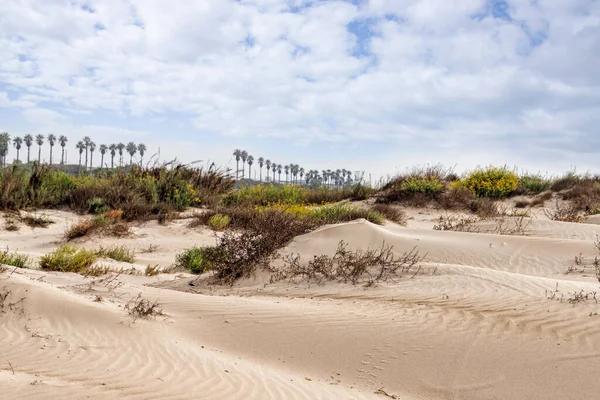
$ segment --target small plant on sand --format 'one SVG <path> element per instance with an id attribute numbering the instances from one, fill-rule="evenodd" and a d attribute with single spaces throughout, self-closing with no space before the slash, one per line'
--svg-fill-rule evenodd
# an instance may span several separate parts
<path id="1" fill-rule="evenodd" d="M 137 297 L 131 299 L 125 304 L 124 308 L 127 312 L 132 318 L 134 323 L 138 318 L 146 319 L 152 316 L 164 315 L 157 298 L 152 304 L 149 300 L 142 297 L 140 292 Z"/>
<path id="2" fill-rule="evenodd" d="M 497 198 L 502 198 L 506 197 L 516 189 L 518 184 L 518 178 L 517 174 L 504 168 L 489 167 L 485 169 L 479 169 L 472 172 L 462 181 L 462 184 L 476 195 L 480 197 Z"/>
<path id="3" fill-rule="evenodd" d="M 122 245 L 120 246 L 116 245 L 107 248 L 101 247 L 96 251 L 97 257 L 108 258 L 118 261 L 130 263 L 135 263 L 135 252 L 127 246 Z"/>
<path id="4" fill-rule="evenodd" d="M 229 224 L 231 220 L 229 216 L 218 213 L 212 216 L 208 219 L 208 223 L 209 227 L 215 231 L 221 231 L 226 228 Z"/>
<path id="5" fill-rule="evenodd" d="M 151 244 L 146 247 L 142 248 L 141 248 L 139 252 L 144 254 L 153 253 L 157 252 L 160 248 L 160 246 L 156 244 Z"/>
<path id="6" fill-rule="evenodd" d="M 78 248 L 66 244 L 60 246 L 57 250 L 41 257 L 39 264 L 42 270 L 79 273 L 81 274 L 86 272 L 97 260 L 98 256 L 94 251 Z"/>
<path id="7" fill-rule="evenodd" d="M 146 276 L 155 276 L 161 273 L 161 271 L 159 265 L 155 265 L 155 266 L 148 265 L 145 269 L 144 274 Z"/>
<path id="8" fill-rule="evenodd" d="M 20 216 L 20 220 L 26 225 L 32 228 L 46 228 L 54 222 L 45 216 L 40 216 L 29 214 L 24 215 Z"/>
<path id="9" fill-rule="evenodd" d="M 0 264 L 12 266 L 19 268 L 26 268 L 30 265 L 31 259 L 27 255 L 14 252 L 12 253 L 9 252 L 8 248 L 2 253 L 0 253 Z"/>
<path id="10" fill-rule="evenodd" d="M 201 274 L 211 270 L 211 263 L 205 259 L 205 247 L 194 247 L 189 249 L 188 249 L 177 255 L 176 260 L 175 266 L 190 270 L 191 273 L 196 274 Z"/>

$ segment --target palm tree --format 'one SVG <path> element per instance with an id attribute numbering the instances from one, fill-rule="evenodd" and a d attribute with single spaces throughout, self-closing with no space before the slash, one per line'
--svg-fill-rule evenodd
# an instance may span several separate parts
<path id="1" fill-rule="evenodd" d="M 285 165 L 284 169 L 286 177 L 286 185 L 288 182 L 288 176 L 290 171 L 290 167 L 289 165 Z"/>
<path id="2" fill-rule="evenodd" d="M 241 154 L 242 154 L 241 150 L 237 149 L 235 151 L 234 149 L 233 155 L 235 156 L 236 160 L 236 181 L 239 177 L 239 162 L 241 158 Z"/>
<path id="3" fill-rule="evenodd" d="M 99 148 L 101 155 L 101 163 L 100 168 L 102 169 L 104 166 L 104 158 L 106 153 L 108 149 L 108 146 L 104 144 L 101 144 Z"/>
<path id="4" fill-rule="evenodd" d="M 130 156 L 130 165 L 134 164 L 133 163 L 133 157 L 137 151 L 137 147 L 135 143 L 131 142 L 129 142 L 126 147 L 126 149 Z"/>
<path id="5" fill-rule="evenodd" d="M 241 152 L 241 157 L 243 166 L 242 171 L 242 178 L 246 177 L 245 176 L 245 165 L 248 155 L 247 150 L 246 152 L 245 150 Z"/>
<path id="6" fill-rule="evenodd" d="M 282 170 L 282 166 L 283 165 L 279 164 L 277 169 L 278 175 L 279 177 L 278 182 L 281 183 L 281 176 Z"/>
<path id="7" fill-rule="evenodd" d="M 258 161 L 259 169 L 259 182 L 262 182 L 262 169 L 264 165 L 265 161 L 266 160 L 262 157 L 259 157 Z"/>
<path id="8" fill-rule="evenodd" d="M 79 168 L 81 168 L 82 156 L 83 152 L 86 147 L 83 141 L 79 141 L 78 143 L 77 141 L 76 147 L 79 151 Z"/>
<path id="9" fill-rule="evenodd" d="M 123 164 L 123 150 L 124 150 L 126 146 L 121 142 L 117 144 L 117 149 L 119 153 L 120 159 L 120 166 L 124 165 Z"/>
<path id="10" fill-rule="evenodd" d="M 91 142 L 91 138 L 87 136 L 86 135 L 83 139 L 83 143 L 85 147 L 85 165 L 87 169 L 88 161 L 88 155 L 89 147 Z"/>
<path id="11" fill-rule="evenodd" d="M 91 141 L 89 145 L 90 155 L 90 169 L 92 169 L 93 163 L 93 154 L 96 148 L 96 146 L 95 142 Z"/>
<path id="12" fill-rule="evenodd" d="M 300 168 L 299 170 L 300 178 L 300 183 L 303 179 L 303 175 L 304 177 L 305 172 L 304 168 Z"/>
<path id="13" fill-rule="evenodd" d="M 111 156 L 111 169 L 114 169 L 114 159 L 116 155 L 117 149 L 117 145 L 113 143 L 109 145 L 109 148 Z"/>
<path id="14" fill-rule="evenodd" d="M 295 184 L 296 182 L 298 171 L 299 166 L 295 164 L 291 164 L 290 167 L 290 169 L 292 177 L 292 183 Z"/>
<path id="15" fill-rule="evenodd" d="M 66 145 L 68 141 L 67 137 L 63 135 L 60 135 L 58 139 L 59 142 L 62 149 L 61 158 L 61 164 L 64 164 L 65 148 Z"/>
<path id="16" fill-rule="evenodd" d="M 139 145 L 138 143 L 137 149 L 140 155 L 140 166 L 142 166 L 143 158 L 145 153 L 147 149 L 145 144 L 141 143 Z"/>
<path id="17" fill-rule="evenodd" d="M 249 179 L 252 179 L 251 174 L 251 166 L 253 165 L 254 161 L 254 157 L 251 155 L 249 155 L 247 159 L 247 161 L 249 168 Z"/>
<path id="18" fill-rule="evenodd" d="M 18 164 L 19 162 L 19 156 L 20 150 L 22 147 L 23 139 L 20 137 L 16 137 L 13 141 L 13 143 L 17 151 L 17 155 L 16 160 Z"/>
<path id="19" fill-rule="evenodd" d="M 267 182 L 268 182 L 270 174 L 270 172 L 271 164 L 272 164 L 270 160 L 267 160 L 266 159 L 265 164 L 267 171 Z"/>
<path id="20" fill-rule="evenodd" d="M 10 140 L 10 136 L 8 132 L 3 132 L 1 133 L 0 134 L 0 165 L 5 166 L 6 164 L 6 157 L 8 153 L 9 146 Z"/>
<path id="21" fill-rule="evenodd" d="M 30 134 L 26 134 L 24 137 L 24 142 L 28 149 L 27 156 L 27 163 L 30 163 L 30 150 L 33 143 L 33 136 Z"/>
<path id="22" fill-rule="evenodd" d="M 48 142 L 50 146 L 50 153 L 49 164 L 52 165 L 53 146 L 55 145 L 56 140 L 56 136 L 53 134 L 49 134 L 47 138 Z"/>
<path id="23" fill-rule="evenodd" d="M 43 145 L 45 137 L 41 134 L 37 134 L 39 135 L 36 135 L 36 143 L 38 146 L 38 163 L 41 163 L 41 146 Z"/>

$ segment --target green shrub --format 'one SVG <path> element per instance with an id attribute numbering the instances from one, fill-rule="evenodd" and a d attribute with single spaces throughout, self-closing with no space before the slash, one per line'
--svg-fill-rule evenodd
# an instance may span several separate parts
<path id="1" fill-rule="evenodd" d="M 215 214 L 208 219 L 208 224 L 210 228 L 216 231 L 219 231 L 225 229 L 229 224 L 231 220 L 229 216 L 221 214 Z"/>
<path id="2" fill-rule="evenodd" d="M 135 263 L 135 252 L 126 246 L 122 245 L 122 246 L 115 245 L 107 248 L 101 247 L 96 251 L 96 256 L 104 258 L 109 258 L 118 261 L 131 263 Z"/>
<path id="3" fill-rule="evenodd" d="M 430 197 L 436 197 L 439 193 L 443 191 L 444 187 L 443 183 L 438 179 L 432 176 L 433 177 L 419 178 L 415 178 L 411 177 L 404 180 L 400 185 L 401 190 L 409 194 L 421 193 Z"/>
<path id="4" fill-rule="evenodd" d="M 95 251 L 88 250 L 67 245 L 61 245 L 58 249 L 51 253 L 45 255 L 41 257 L 39 264 L 42 270 L 80 273 L 81 274 L 85 273 L 96 262 L 98 257 Z"/>
<path id="5" fill-rule="evenodd" d="M 307 217 L 313 221 L 322 224 L 329 224 L 347 222 L 362 218 L 366 219 L 370 222 L 381 225 L 385 222 L 385 217 L 379 212 L 365 208 L 346 204 L 338 203 L 338 204 L 315 207 L 307 214 Z"/>
<path id="6" fill-rule="evenodd" d="M 481 197 L 496 198 L 503 198 L 509 195 L 517 188 L 518 182 L 518 177 L 515 173 L 503 168 L 487 167 L 489 168 L 475 170 L 466 177 L 462 182 L 463 185 L 477 196 Z"/>
<path id="7" fill-rule="evenodd" d="M 89 204 L 88 213 L 93 214 L 100 214 L 106 211 L 107 211 L 108 207 L 104 204 L 104 199 L 99 197 L 96 197 L 89 200 L 88 203 Z"/>
<path id="8" fill-rule="evenodd" d="M 537 194 L 541 193 L 550 189 L 553 183 L 552 180 L 544 178 L 538 175 L 527 175 L 519 177 L 518 190 L 523 194 Z"/>
<path id="9" fill-rule="evenodd" d="M 8 265 L 20 268 L 27 268 L 31 261 L 28 255 L 23 254 L 15 253 L 17 252 L 9 253 L 7 249 L 4 253 L 0 253 L 0 264 Z"/>
<path id="10" fill-rule="evenodd" d="M 195 247 L 188 249 L 177 255 L 176 260 L 175 266 L 187 269 L 192 273 L 197 274 L 201 274 L 210 270 L 211 270 L 211 263 L 205 260 L 204 253 L 206 248 L 202 247 Z"/>

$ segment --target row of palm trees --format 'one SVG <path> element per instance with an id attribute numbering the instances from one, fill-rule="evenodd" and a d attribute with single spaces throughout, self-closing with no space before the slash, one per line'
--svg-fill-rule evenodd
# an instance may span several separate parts
<path id="1" fill-rule="evenodd" d="M 16 151 L 16 162 L 20 164 L 20 152 L 24 144 L 27 149 L 27 163 L 31 163 L 31 148 L 35 143 L 38 147 L 38 154 L 37 161 L 41 163 L 41 155 L 42 147 L 46 140 L 50 148 L 49 159 L 49 164 L 53 164 L 53 148 L 58 143 L 61 147 L 61 159 L 60 164 L 65 164 L 65 148 L 68 142 L 68 138 L 63 135 L 58 136 L 51 134 L 46 136 L 39 134 L 35 136 L 27 134 L 22 137 L 11 138 L 10 134 L 3 131 L 0 135 L 0 165 L 5 167 L 7 157 L 11 141 Z M 138 152 L 140 156 L 139 161 L 141 165 L 147 148 L 145 144 L 141 143 L 137 144 L 130 142 L 128 144 L 120 143 L 116 143 L 108 145 L 102 143 L 98 148 L 95 142 L 92 141 L 90 137 L 86 136 L 75 144 L 79 154 L 79 165 L 81 168 L 83 155 L 85 152 L 85 168 L 92 168 L 94 152 L 98 149 L 101 155 L 101 168 L 105 165 L 104 160 L 106 153 L 109 152 L 111 159 L 111 168 L 114 168 L 114 160 L 117 154 L 119 155 L 119 165 L 123 167 L 123 155 L 125 150 L 130 156 L 129 165 L 133 164 L 133 158 Z"/>
<path id="2" fill-rule="evenodd" d="M 319 186 L 323 185 L 340 187 L 349 184 L 353 183 L 352 172 L 345 169 L 339 169 L 335 171 L 329 170 L 324 170 L 320 172 L 316 170 L 305 171 L 305 169 L 296 164 L 283 165 L 275 163 L 270 160 L 259 157 L 257 161 L 259 168 L 259 181 L 263 183 L 263 167 L 266 167 L 266 174 L 265 181 L 277 182 L 282 183 L 281 177 L 282 171 L 285 175 L 285 183 L 298 184 L 305 184 L 308 186 Z M 236 149 L 233 153 L 236 160 L 236 179 L 240 180 L 240 173 L 243 180 L 246 176 L 246 164 L 248 164 L 248 179 L 251 179 L 251 169 L 255 162 L 254 157 L 244 150 Z M 240 172 L 239 166 L 240 160 L 242 163 L 242 168 Z"/>

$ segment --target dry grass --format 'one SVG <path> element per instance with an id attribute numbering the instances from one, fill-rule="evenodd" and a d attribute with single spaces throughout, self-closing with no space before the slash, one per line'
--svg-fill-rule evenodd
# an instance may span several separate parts
<path id="1" fill-rule="evenodd" d="M 131 232 L 128 224 L 122 221 L 123 210 L 111 210 L 79 222 L 68 228 L 63 237 L 68 241 L 87 236 L 93 233 L 101 233 L 119 237 L 126 236 Z"/>

